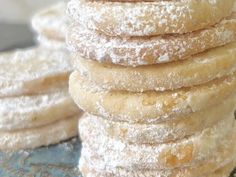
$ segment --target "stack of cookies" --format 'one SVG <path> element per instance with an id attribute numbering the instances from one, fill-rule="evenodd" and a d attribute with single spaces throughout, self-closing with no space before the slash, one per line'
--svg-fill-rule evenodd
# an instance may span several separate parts
<path id="1" fill-rule="evenodd" d="M 65 39 L 63 43 L 63 34 L 65 36 L 64 27 L 61 32 L 59 28 L 55 31 L 58 22 L 61 22 L 62 27 L 67 25 L 63 22 L 63 18 L 53 12 L 58 10 L 62 14 L 61 9 L 66 7 L 65 3 L 54 6 L 45 16 L 40 16 L 41 12 L 35 16 L 32 22 L 35 26 L 39 26 L 44 30 L 40 32 L 40 36 L 44 36 L 51 41 L 44 45 L 44 44 L 28 49 L 14 51 L 0 54 L 0 114 L 0 150 L 15 150 L 33 148 L 54 144 L 73 137 L 77 135 L 77 129 L 78 119 L 80 112 L 68 93 L 68 79 L 72 69 L 69 53 L 65 49 Z M 58 16 L 57 21 L 52 18 L 53 15 Z M 41 18 L 40 21 L 36 19 Z"/>
<path id="2" fill-rule="evenodd" d="M 1 67 L 0 72 L 0 138 L 0 150 L 15 150 L 32 148 L 57 143 L 77 135 L 77 126 L 79 110 L 70 97 L 68 93 L 68 77 L 72 68 L 67 55 L 63 52 L 48 50 L 38 47 L 22 50 L 1 54 L 0 59 L 0 63 Z"/>
<path id="3" fill-rule="evenodd" d="M 158 177 L 228 177 L 230 173 L 236 164 L 236 123 L 234 117 L 236 103 L 236 15 L 233 11 L 234 0 L 206 0 L 202 1 L 194 0 L 167 1 L 163 0 L 153 1 L 138 0 L 118 1 L 109 1 L 71 0 L 68 5 L 68 13 L 73 23 L 68 31 L 67 42 L 71 50 L 73 63 L 76 69 L 70 78 L 70 92 L 74 100 L 83 110 L 87 112 L 79 122 L 79 130 L 83 145 L 79 167 L 85 177 L 133 177 L 137 176 Z"/>
<path id="4" fill-rule="evenodd" d="M 52 49 L 57 49 L 59 50 L 66 49 L 65 40 L 66 33 L 69 22 L 66 16 L 66 3 L 62 1 L 58 3 L 44 9 L 40 11 L 37 14 L 36 13 L 32 19 L 32 27 L 38 34 L 37 40 L 41 46 Z"/>

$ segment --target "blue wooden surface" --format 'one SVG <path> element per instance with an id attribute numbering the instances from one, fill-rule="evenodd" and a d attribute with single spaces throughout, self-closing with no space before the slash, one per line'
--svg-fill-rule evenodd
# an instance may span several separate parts
<path id="1" fill-rule="evenodd" d="M 0 152 L 0 177 L 74 177 L 81 176 L 77 168 L 78 161 L 80 154 L 81 145 L 78 139 L 76 138 L 71 140 L 57 145 L 45 147 L 34 150 L 23 151 L 14 153 L 6 153 Z"/>
<path id="2" fill-rule="evenodd" d="M 79 156 L 80 158 L 81 145 L 80 141 L 76 138 L 72 139 L 72 140 L 56 145 L 48 147 L 45 147 L 34 150 L 23 151 L 14 153 L 6 153 L 0 152 L 0 177 L 82 177 L 77 167 Z M 233 172 L 230 177 L 236 177 L 236 169 L 233 176 Z"/>

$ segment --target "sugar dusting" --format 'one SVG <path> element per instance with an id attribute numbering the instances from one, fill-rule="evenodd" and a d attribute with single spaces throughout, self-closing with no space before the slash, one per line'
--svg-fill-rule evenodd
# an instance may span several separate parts
<path id="1" fill-rule="evenodd" d="M 39 34 L 44 36 L 48 38 L 53 38 L 64 41 L 66 32 L 69 24 L 69 20 L 66 15 L 66 2 L 61 2 L 48 8 L 44 9 L 35 15 L 32 19 L 32 25 L 33 29 L 39 33 Z"/>
<path id="2" fill-rule="evenodd" d="M 0 59 L 1 66 L 0 75 L 0 96 L 12 95 L 21 93 L 25 93 L 29 88 L 30 85 L 35 82 L 42 82 L 42 85 L 44 80 L 55 78 L 61 78 L 64 74 L 64 77 L 69 74 L 72 70 L 72 66 L 70 60 L 70 56 L 66 50 L 57 51 L 39 47 L 29 49 L 25 50 L 20 50 L 14 51 L 9 53 L 1 54 Z"/>
<path id="3" fill-rule="evenodd" d="M 231 74 L 236 71 L 236 64 L 235 60 L 236 48 L 236 42 L 220 47 L 209 50 L 201 54 L 193 56 L 186 60 L 179 62 L 173 62 L 164 64 L 143 66 L 135 67 L 126 67 L 113 64 L 108 64 L 100 63 L 96 61 L 90 60 L 85 59 L 78 56 L 72 56 L 75 68 L 79 71 L 82 76 L 98 86 L 105 90 L 114 91 L 120 91 L 124 90 L 132 92 L 143 92 L 152 90 L 161 91 L 171 90 L 195 86 L 203 84 L 215 79 L 223 77 Z M 210 69 L 209 69 L 212 65 L 216 66 Z"/>
<path id="4" fill-rule="evenodd" d="M 95 1 L 71 0 L 68 5 L 68 13 L 72 18 L 90 29 L 95 29 L 112 36 L 116 35 L 125 36 L 144 36 L 174 33 L 184 33 L 189 32 L 207 27 L 216 23 L 223 18 L 230 15 L 234 1 L 230 0 L 224 1 L 224 3 L 220 0 L 195 1 L 191 0 L 169 1 L 141 2 L 132 3 L 126 2 L 127 3 L 119 2 L 107 2 Z M 198 16 L 202 16 L 203 14 L 207 15 L 203 18 L 197 18 Z"/>
<path id="5" fill-rule="evenodd" d="M 70 32 L 67 36 L 67 42 L 70 49 L 73 53 L 77 53 L 85 58 L 96 60 L 100 62 L 105 62 L 129 66 L 133 66 L 171 62 L 169 61 L 183 60 L 193 55 L 215 47 L 221 46 L 236 40 L 236 17 L 235 14 L 229 18 L 222 21 L 215 26 L 192 33 L 188 33 L 183 35 L 169 35 L 149 37 L 109 37 L 98 32 L 89 30 L 79 25 L 75 25 L 70 28 Z"/>
<path id="6" fill-rule="evenodd" d="M 43 124 L 51 123 L 53 121 L 75 115 L 79 112 L 79 110 L 70 97 L 65 88 L 60 88 L 60 92 L 55 90 L 53 93 L 42 94 L 27 96 L 23 96 L 7 98 L 2 98 L 0 104 L 0 131 L 3 130 L 17 130 L 31 127 L 35 127 L 39 126 Z M 63 110 L 62 107 L 67 107 L 67 110 Z"/>
<path id="7" fill-rule="evenodd" d="M 201 162 L 210 157 L 214 156 L 218 156 L 217 152 L 219 146 L 229 147 L 233 144 L 227 137 L 232 133 L 234 122 L 233 116 L 231 116 L 225 120 L 221 121 L 217 124 L 212 127 L 213 128 L 208 128 L 188 138 L 177 141 L 164 144 L 150 145 L 143 145 L 129 144 L 125 142 L 113 139 L 103 134 L 101 130 L 99 133 L 99 128 L 96 128 L 97 125 L 82 119 L 80 122 L 80 132 L 82 140 L 87 140 L 83 142 L 83 156 L 91 156 L 96 149 L 96 155 L 103 159 L 102 166 L 107 167 L 113 168 L 120 167 L 127 169 L 153 169 L 151 170 L 160 169 L 172 169 L 180 165 L 184 167 Z M 168 158 L 175 158 L 180 163 L 172 164 L 168 164 Z M 186 156 L 191 157 L 191 161 L 185 161 Z M 189 147 L 192 151 L 187 151 Z M 185 150 L 182 151 L 184 146 Z M 98 168 L 100 166 L 95 166 Z"/>

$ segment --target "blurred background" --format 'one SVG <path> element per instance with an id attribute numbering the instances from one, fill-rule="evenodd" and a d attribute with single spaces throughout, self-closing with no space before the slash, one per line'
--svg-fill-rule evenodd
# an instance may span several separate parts
<path id="1" fill-rule="evenodd" d="M 34 14 L 41 9 L 49 5 L 59 1 L 60 0 L 0 0 L 0 52 L 3 51 L 10 50 L 16 48 L 21 48 L 28 47 L 34 45 L 35 41 L 35 37 L 31 29 L 30 22 L 30 20 L 33 14 Z"/>
<path id="2" fill-rule="evenodd" d="M 0 0 L 0 22 L 15 23 L 25 23 L 29 22 L 30 17 L 36 12 L 40 9 L 46 6 L 56 2 L 60 0 Z"/>

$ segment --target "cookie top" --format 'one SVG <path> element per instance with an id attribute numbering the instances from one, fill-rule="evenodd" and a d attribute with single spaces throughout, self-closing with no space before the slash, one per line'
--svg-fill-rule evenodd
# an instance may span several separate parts
<path id="1" fill-rule="evenodd" d="M 224 18 L 230 15 L 232 11 L 234 0 L 204 0 L 206 1 L 190 0 L 159 1 L 151 2 L 113 2 L 76 0 L 71 0 L 68 5 L 68 12 L 73 20 L 82 24 L 90 29 L 99 31 L 110 36 L 149 36 L 167 34 L 181 34 L 194 31 L 208 27 L 217 23 Z"/>
<path id="2" fill-rule="evenodd" d="M 79 115 L 78 117 L 77 115 L 70 118 L 60 120 L 44 126 L 36 127 L 30 129 L 26 129 L 18 131 L 4 132 L 0 131 L 0 142 L 1 140 L 0 149 L 2 151 L 15 151 L 23 149 L 32 149 L 43 146 L 47 146 L 49 145 L 58 143 L 76 136 L 77 134 L 77 124 Z"/>
<path id="3" fill-rule="evenodd" d="M 0 54 L 0 66 L 1 64 L 0 73 L 0 97 L 17 95 L 21 94 L 25 94 L 34 93 L 38 91 L 45 92 L 42 90 L 48 90 L 52 85 L 54 89 L 54 86 L 62 83 L 67 81 L 68 76 L 72 69 L 72 67 L 70 63 L 70 59 L 69 55 L 66 51 L 62 51 L 48 50 L 44 48 L 37 47 L 24 50 L 19 50 L 7 53 Z"/>
<path id="4" fill-rule="evenodd" d="M 214 79 L 223 77 L 231 74 L 236 71 L 236 64 L 235 60 L 236 50 L 236 44 L 234 41 L 233 43 L 220 47 L 212 49 L 197 55 L 193 56 L 186 60 L 181 61 L 162 64 L 142 66 L 136 67 L 127 67 L 111 64 L 106 64 L 97 62 L 92 60 L 88 60 L 83 58 L 76 59 L 72 57 L 72 60 L 74 65 L 82 76 L 98 86 L 106 90 L 124 90 L 134 92 L 140 92 L 156 90 L 157 91 L 173 90 L 185 87 L 190 87 L 203 84 L 208 82 Z"/>
<path id="5" fill-rule="evenodd" d="M 164 120 L 178 116 L 182 116 L 208 108 L 211 106 L 221 103 L 226 98 L 234 95 L 236 86 L 236 73 L 201 85 L 189 88 L 183 88 L 171 91 L 158 92 L 156 91 L 149 91 L 141 93 L 137 92 L 119 91 L 107 91 L 100 88 L 95 84 L 82 77 L 78 77 L 79 75 L 73 73 L 70 77 L 69 86 L 70 93 L 75 102 L 85 111 L 95 115 L 118 121 L 137 122 L 155 122 L 159 120 Z"/>
<path id="6" fill-rule="evenodd" d="M 76 23 L 69 28 L 69 33 L 67 33 L 67 41 L 68 47 L 74 55 L 74 60 L 80 59 L 78 56 L 104 63 L 112 63 L 117 65 L 134 66 L 158 64 L 184 60 L 188 59 L 192 56 L 210 49 L 224 45 L 236 41 L 236 13 L 233 13 L 232 15 L 214 26 L 193 32 L 184 34 L 166 35 L 162 35 L 147 37 L 112 37 L 102 34 L 101 32 L 90 30 Z"/>
<path id="7" fill-rule="evenodd" d="M 234 117 L 232 114 L 231 116 L 222 118 L 222 120 L 212 127 L 205 129 L 201 132 L 185 138 L 181 140 L 162 144 L 151 145 L 149 144 L 140 145 L 134 144 L 130 144 L 124 141 L 111 138 L 98 129 L 98 125 L 87 121 L 84 119 L 80 119 L 80 128 L 79 126 L 81 140 L 83 141 L 83 147 L 82 151 L 83 155 L 91 156 L 95 154 L 102 158 L 104 167 L 113 168 L 119 167 L 131 170 L 143 170 L 148 169 L 152 170 L 181 168 L 204 163 L 208 159 L 218 156 L 222 149 L 227 149 L 230 147 L 235 145 L 235 142 L 232 142 L 233 133 L 235 132 L 234 127 Z"/>
<path id="8" fill-rule="evenodd" d="M 55 91 L 54 93 L 37 95 L 24 96 L 4 98 L 1 98 L 0 103 L 0 131 L 14 131 L 23 129 L 32 128 L 40 126 L 49 124 L 58 120 L 64 119 L 68 117 L 73 116 L 79 113 L 80 111 L 73 101 L 70 97 L 66 88 L 61 88 L 61 91 Z"/>
<path id="9" fill-rule="evenodd" d="M 65 11 L 66 11 L 66 2 L 59 2 L 59 3 L 50 7 L 44 9 L 37 13 L 32 19 L 32 26 L 35 31 L 41 35 L 46 37 L 46 38 L 55 40 L 64 41 L 65 39 L 66 30 L 68 25 L 68 21 L 70 21 L 67 19 Z"/>

